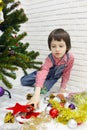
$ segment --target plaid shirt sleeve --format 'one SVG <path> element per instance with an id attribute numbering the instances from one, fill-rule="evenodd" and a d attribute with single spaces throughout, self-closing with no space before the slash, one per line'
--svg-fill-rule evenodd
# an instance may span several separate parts
<path id="1" fill-rule="evenodd" d="M 64 71 L 62 77 L 61 84 L 61 88 L 66 88 L 66 85 L 69 80 L 71 71 L 74 63 L 74 55 L 71 53 L 69 53 L 69 60 L 67 64 L 67 66 Z"/>
<path id="2" fill-rule="evenodd" d="M 41 87 L 42 88 L 45 80 L 49 71 L 49 70 L 52 66 L 52 62 L 50 58 L 48 57 L 47 57 L 44 64 L 42 66 L 40 70 L 39 72 L 38 70 L 36 77 L 36 81 L 35 86 L 37 87 Z"/>

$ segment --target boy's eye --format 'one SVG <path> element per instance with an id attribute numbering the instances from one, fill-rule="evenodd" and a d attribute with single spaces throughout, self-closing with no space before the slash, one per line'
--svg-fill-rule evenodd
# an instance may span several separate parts
<path id="1" fill-rule="evenodd" d="M 55 48 L 57 46 L 52 46 L 52 48 Z"/>
<path id="2" fill-rule="evenodd" d="M 61 47 L 63 47 L 63 45 L 58 46 Z"/>
<path id="3" fill-rule="evenodd" d="M 58 46 L 55 45 L 50 46 L 53 48 L 56 48 Z M 60 48 L 64 47 L 64 45 L 59 45 L 58 47 Z"/>

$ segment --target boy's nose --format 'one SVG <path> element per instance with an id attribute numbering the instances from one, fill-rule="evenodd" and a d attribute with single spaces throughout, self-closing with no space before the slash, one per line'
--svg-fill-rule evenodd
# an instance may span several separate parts
<path id="1" fill-rule="evenodd" d="M 58 48 L 57 46 L 56 51 L 59 51 L 59 47 Z"/>

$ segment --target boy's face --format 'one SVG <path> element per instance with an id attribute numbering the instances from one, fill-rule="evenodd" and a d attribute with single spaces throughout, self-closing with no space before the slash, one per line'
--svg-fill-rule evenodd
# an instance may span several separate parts
<path id="1" fill-rule="evenodd" d="M 59 58 L 63 57 L 63 56 L 66 52 L 67 49 L 65 41 L 61 39 L 61 41 L 53 40 L 52 39 L 51 45 L 51 49 L 52 53 L 55 57 Z"/>

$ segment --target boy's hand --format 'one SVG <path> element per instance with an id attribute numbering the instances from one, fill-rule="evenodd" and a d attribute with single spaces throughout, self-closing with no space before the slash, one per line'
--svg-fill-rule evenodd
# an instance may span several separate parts
<path id="1" fill-rule="evenodd" d="M 40 108 L 39 107 L 40 101 L 39 97 L 34 95 L 29 101 L 27 104 L 33 104 L 34 105 L 34 109 Z"/>
<path id="2" fill-rule="evenodd" d="M 35 90 L 33 97 L 31 97 L 31 98 L 27 104 L 34 104 L 34 108 L 36 109 L 39 108 L 40 100 L 40 92 L 41 88 L 40 87 L 36 87 Z"/>

